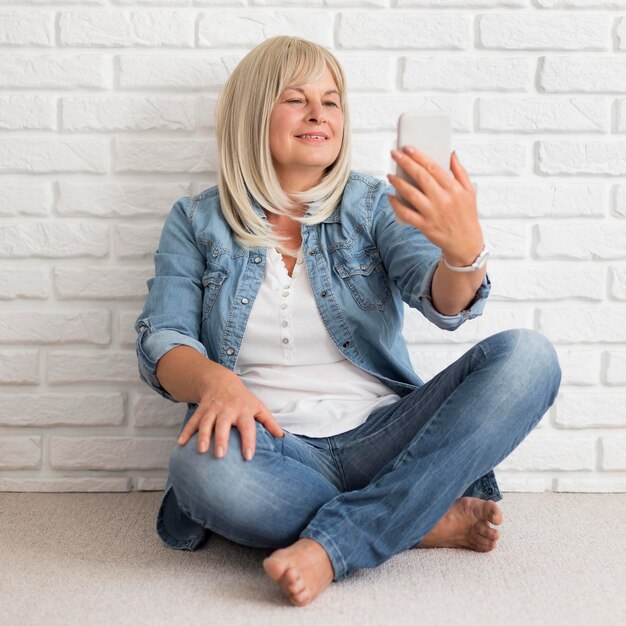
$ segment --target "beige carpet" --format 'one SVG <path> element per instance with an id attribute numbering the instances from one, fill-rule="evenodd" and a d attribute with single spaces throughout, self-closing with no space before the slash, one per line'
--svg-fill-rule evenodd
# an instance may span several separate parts
<path id="1" fill-rule="evenodd" d="M 395 556 L 378 568 L 358 570 L 342 581 L 331 584 L 313 603 L 299 608 L 290 603 L 261 567 L 266 551 L 241 546 L 214 534 L 203 548 L 195 552 L 172 551 L 161 543 L 153 527 L 161 492 L 125 493 L 0 493 L 0 622 L 1 626 L 37 625 L 172 625 L 183 624 L 232 625 L 247 624 L 280 626 L 337 624 L 382 625 L 416 624 L 423 625 L 621 625 L 626 624 L 626 494 L 533 494 L 505 493 L 500 505 L 505 515 L 498 546 L 489 554 L 457 549 L 411 550 Z"/>

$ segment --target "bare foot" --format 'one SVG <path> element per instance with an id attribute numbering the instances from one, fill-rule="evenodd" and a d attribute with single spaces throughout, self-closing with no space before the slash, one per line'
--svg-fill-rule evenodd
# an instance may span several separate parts
<path id="1" fill-rule="evenodd" d="M 287 548 L 275 550 L 268 558 L 263 560 L 263 567 L 272 579 L 280 583 L 285 593 L 295 606 L 304 606 L 316 598 L 332 581 L 334 577 L 334 569 L 326 551 L 318 542 L 308 538 L 302 538 Z"/>
<path id="2" fill-rule="evenodd" d="M 497 526 L 503 522 L 502 511 L 495 502 L 472 497 L 461 497 L 455 501 L 448 511 L 422 541 L 414 547 L 421 548 L 449 547 L 454 548 L 465 548 L 485 552 L 493 550 L 500 535 L 498 530 L 490 527 L 488 521 Z"/>

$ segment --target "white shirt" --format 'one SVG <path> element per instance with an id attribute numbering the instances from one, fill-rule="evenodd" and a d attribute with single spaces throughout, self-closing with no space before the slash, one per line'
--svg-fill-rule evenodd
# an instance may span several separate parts
<path id="1" fill-rule="evenodd" d="M 268 249 L 265 275 L 248 320 L 235 369 L 245 386 L 262 401 L 281 427 L 293 433 L 316 437 L 332 436 L 355 428 L 363 423 L 375 408 L 391 404 L 401 398 L 379 380 L 346 360 L 334 344 L 324 326 L 316 305 L 305 266 L 299 257 L 290 278 L 280 254 L 273 247 Z"/>

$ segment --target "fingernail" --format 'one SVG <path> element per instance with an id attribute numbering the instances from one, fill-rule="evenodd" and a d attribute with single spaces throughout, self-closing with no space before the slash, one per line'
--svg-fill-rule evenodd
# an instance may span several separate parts
<path id="1" fill-rule="evenodd" d="M 413 154 L 417 151 L 411 146 L 405 146 L 404 149 L 407 153 L 412 154 Z"/>
<path id="2" fill-rule="evenodd" d="M 404 157 L 404 156 L 401 151 L 396 150 L 392 150 L 391 152 L 392 156 L 398 159 L 403 159 Z"/>
<path id="3" fill-rule="evenodd" d="M 217 449 L 216 455 L 219 459 L 220 458 L 224 455 L 224 450 L 222 446 L 218 446 Z"/>
<path id="4" fill-rule="evenodd" d="M 245 452 L 245 457 L 247 461 L 251 460 L 252 456 L 252 450 L 251 448 L 247 448 Z"/>
<path id="5" fill-rule="evenodd" d="M 206 452 L 208 449 L 208 442 L 204 441 L 200 443 L 200 451 L 202 452 Z"/>

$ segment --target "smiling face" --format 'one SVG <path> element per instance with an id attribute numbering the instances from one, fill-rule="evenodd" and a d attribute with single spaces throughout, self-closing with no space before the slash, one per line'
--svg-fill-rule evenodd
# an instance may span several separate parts
<path id="1" fill-rule="evenodd" d="M 302 84 L 290 85 L 280 96 L 270 115 L 269 136 L 271 156 L 281 184 L 286 191 L 301 191 L 310 188 L 320 181 L 327 167 L 335 161 L 340 151 L 342 143 L 344 120 L 338 88 L 329 69 L 328 68 L 318 81 Z"/>

